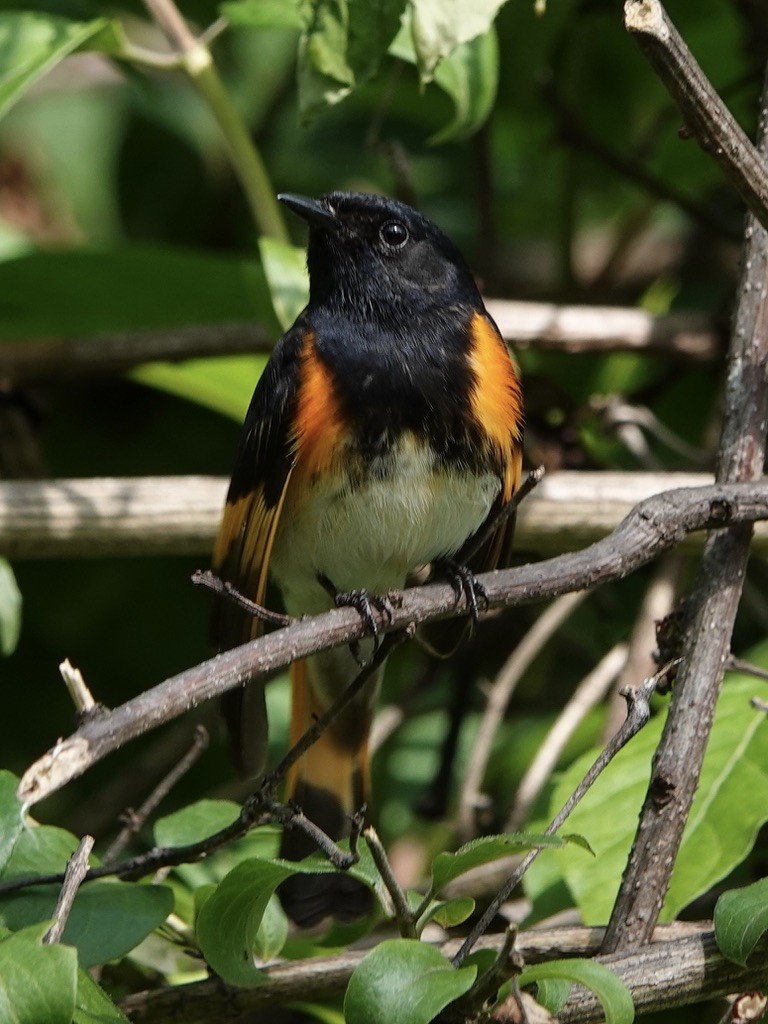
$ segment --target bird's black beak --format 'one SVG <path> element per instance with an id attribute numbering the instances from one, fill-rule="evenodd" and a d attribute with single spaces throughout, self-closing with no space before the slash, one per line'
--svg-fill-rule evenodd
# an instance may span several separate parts
<path id="1" fill-rule="evenodd" d="M 338 220 L 334 212 L 327 207 L 322 201 L 294 194 L 278 194 L 277 199 L 312 226 L 328 229 L 338 228 Z"/>

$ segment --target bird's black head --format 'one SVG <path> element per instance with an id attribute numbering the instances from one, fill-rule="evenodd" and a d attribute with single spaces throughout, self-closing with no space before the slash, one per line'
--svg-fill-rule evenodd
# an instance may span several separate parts
<path id="1" fill-rule="evenodd" d="M 426 217 L 404 204 L 386 197 L 374 194 L 333 192 L 316 200 L 294 195 L 279 195 L 281 201 L 310 224 L 308 266 L 310 278 L 310 306 L 322 304 L 346 315 L 364 318 L 379 316 L 389 321 L 415 315 L 432 309 L 460 305 L 478 306 L 481 301 L 473 278 L 461 254 L 445 235 Z"/>

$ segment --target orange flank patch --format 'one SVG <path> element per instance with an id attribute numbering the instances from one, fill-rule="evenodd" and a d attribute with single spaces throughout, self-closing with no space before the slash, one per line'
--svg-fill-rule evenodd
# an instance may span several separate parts
<path id="1" fill-rule="evenodd" d="M 303 349 L 296 426 L 297 456 L 297 468 L 299 472 L 312 476 L 329 468 L 336 454 L 345 429 L 331 374 L 316 355 L 314 334 L 308 331 Z"/>
<path id="2" fill-rule="evenodd" d="M 490 440 L 505 455 L 511 455 L 510 449 L 518 445 L 522 436 L 523 415 L 521 385 L 516 370 L 505 344 L 490 321 L 480 313 L 475 312 L 470 327 L 472 342 L 470 362 L 475 378 L 471 396 L 472 410 L 474 417 Z"/>
<path id="3" fill-rule="evenodd" d="M 365 745 L 356 751 L 345 749 L 334 741 L 333 728 L 324 731 L 316 741 L 289 771 L 287 783 L 287 792 L 293 795 L 300 780 L 305 780 L 313 786 L 333 794 L 346 813 L 352 814 L 358 808 L 352 805 L 356 788 L 362 785 L 363 793 L 367 794 L 369 790 L 369 773 L 367 751 Z M 307 666 L 305 661 L 296 661 L 291 666 L 292 696 L 292 709 L 290 733 L 290 743 L 293 747 L 304 734 L 326 710 L 313 698 L 307 676 Z M 362 777 L 356 785 L 355 772 L 360 772 Z"/>

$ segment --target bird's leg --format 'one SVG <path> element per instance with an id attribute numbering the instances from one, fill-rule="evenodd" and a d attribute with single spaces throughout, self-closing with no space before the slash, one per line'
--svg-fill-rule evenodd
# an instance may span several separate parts
<path id="1" fill-rule="evenodd" d="M 464 596 L 473 624 L 478 625 L 480 611 L 480 605 L 488 606 L 489 601 L 486 589 L 478 580 L 473 572 L 469 567 L 450 558 L 439 558 L 433 562 L 434 571 L 441 573 L 445 576 L 455 593 L 457 604 Z"/>
<path id="2" fill-rule="evenodd" d="M 373 594 L 364 589 L 356 589 L 344 592 L 338 591 L 329 578 L 323 574 L 317 574 L 318 581 L 333 599 L 337 608 L 351 607 L 357 610 L 362 620 L 366 632 L 374 641 L 374 651 L 378 649 L 380 642 L 380 630 L 373 611 L 377 611 L 391 624 L 393 617 L 393 606 L 388 596 Z M 364 663 L 360 655 L 359 642 L 350 643 L 350 649 L 361 668 Z"/>

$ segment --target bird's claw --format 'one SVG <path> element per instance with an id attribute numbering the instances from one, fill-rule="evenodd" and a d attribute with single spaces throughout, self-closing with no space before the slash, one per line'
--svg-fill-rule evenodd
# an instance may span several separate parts
<path id="1" fill-rule="evenodd" d="M 445 575 L 455 594 L 457 603 L 464 597 L 469 612 L 474 625 L 478 625 L 481 608 L 487 609 L 489 602 L 489 597 L 485 588 L 470 568 L 446 558 L 438 563 L 438 568 Z"/>
<path id="2" fill-rule="evenodd" d="M 374 641 L 374 651 L 379 648 L 380 640 L 380 631 L 378 622 L 374 614 L 374 610 L 384 617 L 388 624 L 392 622 L 393 616 L 393 607 L 388 597 L 382 595 L 372 594 L 365 590 L 361 589 L 335 594 L 336 607 L 351 607 L 357 610 L 362 620 L 366 632 Z M 359 646 L 357 643 L 350 646 L 356 659 L 360 664 Z"/>

